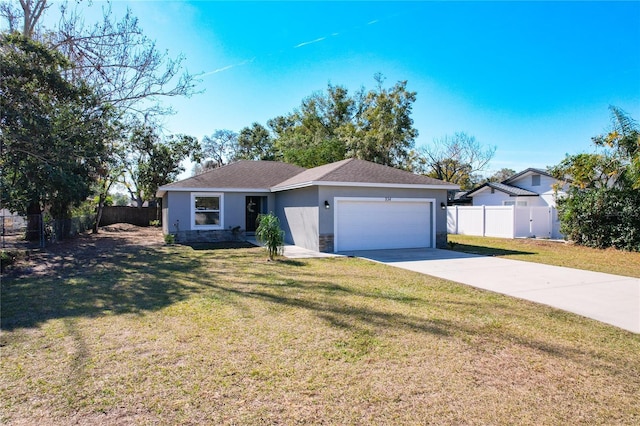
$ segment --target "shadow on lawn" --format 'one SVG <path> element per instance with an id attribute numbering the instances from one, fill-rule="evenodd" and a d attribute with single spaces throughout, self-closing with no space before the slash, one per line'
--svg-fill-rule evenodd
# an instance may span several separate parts
<path id="1" fill-rule="evenodd" d="M 126 239 L 111 237 L 107 241 L 98 239 L 83 243 L 74 250 L 68 250 L 55 253 L 46 253 L 37 258 L 27 270 L 2 279 L 0 307 L 1 311 L 1 329 L 7 331 L 23 327 L 34 327 L 50 319 L 61 319 L 81 316 L 92 317 L 126 313 L 140 313 L 147 310 L 156 310 L 186 298 L 193 292 L 193 288 L 175 280 L 175 273 L 179 272 L 182 278 L 197 280 L 198 275 L 202 275 L 201 262 L 195 257 L 169 251 L 160 246 L 138 246 L 130 244 Z M 210 276 L 216 272 L 206 271 Z"/>
<path id="2" fill-rule="evenodd" d="M 393 287 L 385 287 L 381 272 L 385 265 L 373 265 L 363 277 L 350 277 L 359 281 L 372 282 L 371 286 L 353 286 L 341 281 L 349 269 L 348 259 L 324 259 L 326 271 L 321 275 L 314 269 L 307 270 L 305 261 L 283 262 L 264 262 L 258 267 L 256 251 L 222 250 L 218 253 L 168 248 L 161 246 L 137 246 L 129 244 L 126 239 L 110 238 L 111 243 L 104 247 L 99 240 L 91 240 L 75 251 L 56 253 L 48 260 L 53 264 L 45 273 L 32 272 L 2 280 L 1 315 L 1 328 L 8 331 L 25 327 L 36 327 L 50 319 L 62 319 L 72 335 L 77 317 L 96 317 L 123 314 L 142 314 L 146 311 L 154 311 L 184 300 L 195 294 L 220 300 L 234 305 L 241 311 L 261 311 L 263 306 L 274 306 L 309 311 L 332 326 L 350 331 L 355 336 L 388 331 L 407 331 L 465 340 L 471 345 L 488 340 L 525 346 L 555 356 L 583 362 L 586 354 L 581 348 L 565 342 L 531 338 L 507 324 L 512 320 L 528 328 L 535 319 L 543 320 L 556 311 L 551 308 L 541 308 L 526 304 L 514 309 L 506 300 L 506 296 L 486 296 L 484 292 L 446 284 L 425 282 L 424 286 L 432 286 L 434 296 L 428 297 Z M 591 362 L 596 366 L 611 371 L 608 360 Z M 572 327 L 581 327 L 572 314 L 565 314 Z M 585 330 L 596 329 L 583 319 Z M 442 313 L 450 309 L 458 313 L 454 316 Z M 618 334 L 622 332 L 608 329 L 605 333 Z M 76 366 L 80 371 L 83 362 L 80 358 Z M 252 300 L 263 302 L 257 309 Z M 78 353 L 85 351 L 79 340 Z M 265 316 L 264 321 L 275 319 Z M 623 367 L 619 374 L 626 374 Z"/>
<path id="3" fill-rule="evenodd" d="M 451 243 L 448 248 L 449 250 L 459 252 L 470 254 L 486 256 L 495 256 L 495 257 L 511 255 L 532 255 L 537 253 L 532 252 L 495 248 L 491 247 L 479 246 L 456 243 Z"/>
<path id="4" fill-rule="evenodd" d="M 206 284 L 213 292 L 236 296 L 231 300 L 242 310 L 250 311 L 251 307 L 243 301 L 256 300 L 272 305 L 312 312 L 317 317 L 333 327 L 347 331 L 352 336 L 369 335 L 374 336 L 387 332 L 395 333 L 403 331 L 420 334 L 425 333 L 444 339 L 458 339 L 466 342 L 480 352 L 507 345 L 518 345 L 561 359 L 569 359 L 578 364 L 586 364 L 603 371 L 622 375 L 629 374 L 628 361 L 615 355 L 603 354 L 602 359 L 571 342 L 542 337 L 534 338 L 521 331 L 521 327 L 536 327 L 534 320 L 553 317 L 566 322 L 573 328 L 588 330 L 592 336 L 616 336 L 629 335 L 626 331 L 614 329 L 594 321 L 547 307 L 526 304 L 514 312 L 513 305 L 500 302 L 508 296 L 496 296 L 498 300 L 482 296 L 473 301 L 441 300 L 437 303 L 450 309 L 462 311 L 458 317 L 448 317 L 439 313 L 430 314 L 428 307 L 432 301 L 425 298 L 409 297 L 405 300 L 386 294 L 358 290 L 327 281 L 316 280 L 301 282 L 287 282 L 277 285 L 268 283 L 254 274 L 256 280 L 236 282 L 234 286 L 228 286 L 213 282 Z M 358 298 L 375 298 L 402 303 L 394 308 L 365 303 Z M 401 305 L 408 306 L 426 305 L 424 310 L 397 309 Z M 511 320 L 522 325 L 516 327 L 506 326 Z M 298 290 L 292 293 L 282 289 Z M 480 296 L 484 291 L 476 291 Z"/>
<path id="5" fill-rule="evenodd" d="M 302 290 L 296 295 L 289 295 L 278 292 L 276 286 L 265 287 L 251 282 L 245 282 L 234 288 L 222 286 L 212 283 L 207 284 L 210 288 L 223 292 L 236 295 L 240 298 L 249 298 L 292 308 L 297 308 L 313 312 L 320 318 L 336 327 L 358 332 L 365 330 L 365 325 L 390 330 L 406 329 L 417 332 L 426 332 L 444 336 L 449 335 L 453 327 L 449 321 L 433 318 L 425 318 L 395 311 L 385 310 L 358 304 L 345 303 L 344 295 L 351 296 L 382 299 L 398 299 L 389 296 L 364 292 L 360 292 L 332 283 L 317 281 L 298 285 L 284 284 L 277 287 L 292 287 Z M 316 299 L 309 293 L 322 293 L 324 296 Z M 421 299 L 410 298 L 409 302 L 413 302 Z"/>
<path id="6" fill-rule="evenodd" d="M 233 249 L 237 249 L 252 248 L 256 247 L 255 245 L 250 243 L 246 241 L 230 241 L 228 242 L 204 242 L 182 243 L 180 245 L 191 247 L 192 249 L 197 251 L 206 250 Z"/>

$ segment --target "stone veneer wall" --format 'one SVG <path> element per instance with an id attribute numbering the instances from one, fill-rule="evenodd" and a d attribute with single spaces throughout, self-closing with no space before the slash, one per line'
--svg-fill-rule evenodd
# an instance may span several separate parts
<path id="1" fill-rule="evenodd" d="M 206 242 L 246 241 L 246 235 L 244 230 L 238 230 L 226 229 L 224 230 L 191 230 L 174 232 L 176 242 L 181 243 Z"/>
<path id="2" fill-rule="evenodd" d="M 333 253 L 334 251 L 334 235 L 332 234 L 324 234 L 319 236 L 319 251 L 322 252 L 329 253 Z"/>
<path id="3" fill-rule="evenodd" d="M 319 252 L 334 253 L 334 234 L 324 234 L 319 236 Z M 436 236 L 436 248 L 447 248 L 447 233 L 437 233 Z"/>

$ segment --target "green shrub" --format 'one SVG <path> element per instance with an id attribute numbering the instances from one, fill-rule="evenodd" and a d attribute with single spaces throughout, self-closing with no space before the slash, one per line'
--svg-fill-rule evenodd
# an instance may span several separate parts
<path id="1" fill-rule="evenodd" d="M 596 248 L 614 247 L 618 249 L 633 251 L 640 251 L 640 216 L 637 212 L 640 208 L 640 191 L 631 189 L 623 190 L 612 188 L 591 188 L 585 189 L 571 188 L 568 197 L 558 200 L 558 208 L 561 219 L 561 230 L 567 238 L 579 244 Z"/>
<path id="2" fill-rule="evenodd" d="M 275 256 L 283 253 L 284 247 L 284 232 L 280 226 L 279 219 L 272 213 L 270 213 L 265 215 L 263 214 L 258 217 L 259 225 L 256 230 L 256 237 L 258 241 L 264 244 L 268 250 L 270 260 L 273 260 Z"/>
<path id="3" fill-rule="evenodd" d="M 173 234 L 165 234 L 164 236 L 164 240 L 166 244 L 174 244 L 175 242 L 175 235 Z"/>
<path id="4" fill-rule="evenodd" d="M 160 227 L 161 225 L 161 221 L 159 220 L 152 220 L 149 222 L 149 226 L 156 227 Z"/>
<path id="5" fill-rule="evenodd" d="M 7 267 L 11 265 L 15 262 L 17 257 L 16 253 L 11 251 L 5 250 L 1 250 L 0 253 L 0 271 L 3 272 L 7 269 Z"/>

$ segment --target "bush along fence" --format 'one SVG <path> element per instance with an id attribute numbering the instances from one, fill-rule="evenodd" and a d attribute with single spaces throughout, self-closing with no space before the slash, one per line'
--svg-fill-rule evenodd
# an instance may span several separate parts
<path id="1" fill-rule="evenodd" d="M 3 249 L 24 249 L 43 248 L 50 243 L 74 236 L 92 228 L 94 217 L 93 215 L 80 216 L 68 219 L 54 220 L 47 214 L 23 216 L 15 215 L 4 215 L 0 216 L 1 222 L 1 239 L 0 244 Z"/>
<path id="2" fill-rule="evenodd" d="M 449 206 L 447 210 L 447 225 L 448 233 L 454 234 L 508 238 L 546 238 L 561 239 L 560 226 L 557 210 L 551 207 L 525 207 L 503 206 Z"/>

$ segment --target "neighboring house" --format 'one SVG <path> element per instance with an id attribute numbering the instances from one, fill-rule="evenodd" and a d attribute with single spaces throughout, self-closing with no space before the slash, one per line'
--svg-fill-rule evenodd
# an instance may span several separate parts
<path id="1" fill-rule="evenodd" d="M 478 206 L 482 205 L 489 206 L 525 206 L 529 207 L 542 206 L 555 207 L 556 194 L 554 186 L 561 182 L 545 171 L 533 168 L 529 168 L 514 175 L 500 183 L 488 182 L 468 192 L 466 196 L 472 198 L 474 206 Z M 557 195 L 562 195 L 563 191 L 559 191 Z"/>
<path id="2" fill-rule="evenodd" d="M 499 183 L 488 182 L 466 193 L 466 197 L 472 199 L 472 206 L 451 206 L 448 212 L 448 233 L 513 238 L 526 237 L 549 238 L 561 238 L 559 217 L 556 208 L 556 198 L 564 195 L 563 187 L 557 187 L 563 183 L 545 171 L 533 168 L 529 168 Z"/>
<path id="3" fill-rule="evenodd" d="M 160 187 L 156 196 L 163 198 L 163 232 L 174 234 L 179 242 L 227 240 L 255 232 L 258 214 L 272 212 L 280 219 L 286 242 L 316 251 L 333 252 L 355 250 L 393 248 L 446 247 L 446 214 L 447 190 L 458 189 L 457 185 L 393 168 L 357 159 L 348 159 L 310 169 L 306 169 L 285 163 L 264 161 L 239 161 L 184 180 Z"/>
<path id="4" fill-rule="evenodd" d="M 450 190 L 448 193 L 448 206 L 465 206 L 472 205 L 473 199 L 467 196 L 467 191 L 461 191 Z"/>
<path id="5" fill-rule="evenodd" d="M 27 221 L 26 216 L 17 215 L 9 210 L 4 208 L 0 210 L 0 216 L 1 226 L 0 230 L 3 236 L 6 233 L 11 233 L 14 231 L 21 230 L 27 226 Z"/>

